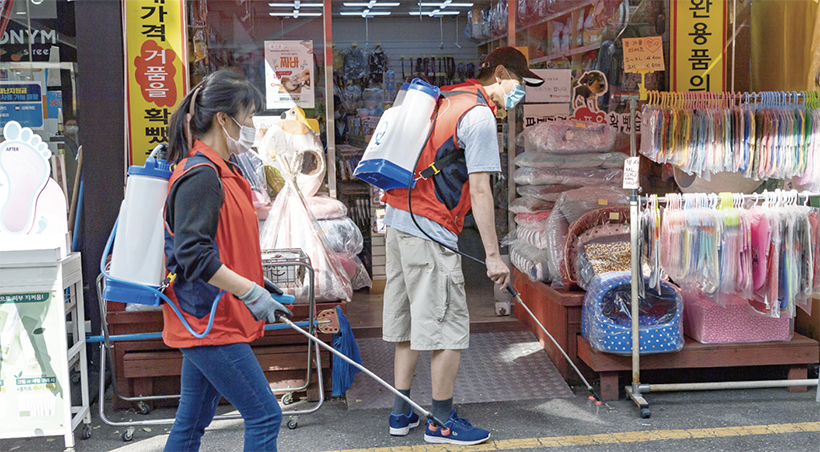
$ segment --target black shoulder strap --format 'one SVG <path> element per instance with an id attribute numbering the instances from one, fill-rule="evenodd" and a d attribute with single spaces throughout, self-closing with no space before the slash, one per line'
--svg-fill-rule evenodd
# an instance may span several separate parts
<path id="1" fill-rule="evenodd" d="M 454 151 L 433 162 L 425 169 L 419 173 L 422 179 L 426 179 L 432 177 L 441 172 L 441 170 L 458 159 L 464 156 L 464 150 L 460 148 L 456 148 Z"/>
<path id="2" fill-rule="evenodd" d="M 192 156 L 186 158 L 195 166 L 202 165 L 202 164 L 207 165 L 213 168 L 216 174 L 219 184 L 221 190 L 223 187 L 220 169 L 209 159 L 205 156 L 198 153 Z"/>
<path id="3" fill-rule="evenodd" d="M 441 172 L 441 170 L 458 159 L 464 156 L 464 150 L 457 147 L 454 151 L 433 162 L 425 169 L 418 174 L 421 179 L 426 179 L 434 176 Z M 449 98 L 457 95 L 470 94 L 475 95 L 477 98 L 481 98 L 480 93 L 468 91 L 453 90 L 451 91 L 442 91 L 440 94 L 440 98 Z"/>

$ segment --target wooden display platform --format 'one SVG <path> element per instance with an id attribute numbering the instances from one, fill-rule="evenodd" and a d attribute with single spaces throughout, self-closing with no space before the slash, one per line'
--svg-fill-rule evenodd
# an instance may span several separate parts
<path id="1" fill-rule="evenodd" d="M 640 355 L 640 366 L 641 370 L 658 369 L 680 369 L 784 365 L 790 367 L 788 379 L 807 379 L 807 365 L 817 363 L 820 359 L 820 349 L 817 341 L 795 333 L 791 341 L 775 342 L 712 344 L 703 344 L 686 336 L 684 347 L 680 352 Z M 632 357 L 601 352 L 593 349 L 588 341 L 579 334 L 577 340 L 578 357 L 600 376 L 600 395 L 604 401 L 619 400 L 619 375 L 632 370 Z M 793 392 L 807 392 L 807 387 L 794 387 L 788 389 Z"/>
<path id="2" fill-rule="evenodd" d="M 178 350 L 165 346 L 161 339 L 131 341 L 118 341 L 113 343 L 114 371 L 119 391 L 125 396 L 139 396 L 179 394 L 182 356 Z M 307 367 L 307 339 L 296 331 L 285 329 L 265 332 L 265 336 L 251 343 L 254 352 L 273 389 L 303 386 Z M 123 304 L 109 303 L 108 321 L 110 334 L 115 335 L 154 332 L 162 331 L 163 324 L 162 311 L 125 312 Z M 322 350 L 321 358 L 325 396 L 329 396 L 332 390 L 331 367 L 331 357 L 329 352 Z M 302 392 L 311 402 L 319 399 L 315 365 L 311 384 L 307 391 Z M 296 304 L 293 309 L 295 319 L 300 320 L 307 318 L 308 306 Z M 177 406 L 178 398 L 147 402 L 150 406 Z M 346 313 L 346 302 L 334 303 L 316 303 L 317 312 L 340 305 Z M 126 402 L 114 396 L 114 409 L 136 407 L 135 403 Z M 319 338 L 326 342 L 332 341 L 332 334 L 319 334 Z"/>
<path id="3" fill-rule="evenodd" d="M 581 333 L 581 313 L 585 292 L 557 290 L 544 283 L 531 281 L 526 275 L 513 267 L 514 286 L 522 300 L 565 351 L 573 362 L 586 377 L 591 377 L 595 375 L 577 355 L 576 342 L 575 337 Z M 540 343 L 559 372 L 566 381 L 580 383 L 580 379 L 558 349 L 524 309 L 516 307 L 513 311 L 518 320 L 526 326 L 538 339 Z"/>

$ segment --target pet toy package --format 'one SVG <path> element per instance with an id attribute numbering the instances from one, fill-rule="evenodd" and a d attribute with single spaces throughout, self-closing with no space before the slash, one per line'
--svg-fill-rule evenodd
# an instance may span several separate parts
<path id="1" fill-rule="evenodd" d="M 533 197 L 544 201 L 555 202 L 561 194 L 563 192 L 574 189 L 580 188 L 580 186 L 564 185 L 520 185 L 516 190 L 518 194 L 524 197 Z"/>
<path id="2" fill-rule="evenodd" d="M 559 154 L 600 153 L 610 152 L 614 146 L 617 133 L 616 129 L 606 124 L 591 122 L 566 120 L 546 122 L 527 128 L 522 134 L 525 141 L 525 149 L 539 152 Z"/>
<path id="3" fill-rule="evenodd" d="M 515 170 L 513 177 L 516 184 L 525 185 L 563 185 L 582 186 L 597 185 L 620 186 L 623 176 L 623 169 L 604 169 L 600 168 L 584 169 L 568 169 L 562 170 L 540 169 L 524 167 Z"/>
<path id="4" fill-rule="evenodd" d="M 567 154 L 552 154 L 530 150 L 516 156 L 514 160 L 515 165 L 519 167 L 525 167 L 551 169 L 603 168 L 612 169 L 623 168 L 626 154 L 619 152 Z M 525 144 L 521 134 L 519 136 L 519 144 Z"/>

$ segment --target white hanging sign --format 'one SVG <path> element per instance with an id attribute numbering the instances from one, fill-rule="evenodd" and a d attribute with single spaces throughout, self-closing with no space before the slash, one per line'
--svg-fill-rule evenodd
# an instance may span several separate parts
<path id="1" fill-rule="evenodd" d="M 623 185 L 623 189 L 639 189 L 640 185 L 639 177 L 640 173 L 640 157 L 630 157 L 625 160 L 624 164 Z"/>

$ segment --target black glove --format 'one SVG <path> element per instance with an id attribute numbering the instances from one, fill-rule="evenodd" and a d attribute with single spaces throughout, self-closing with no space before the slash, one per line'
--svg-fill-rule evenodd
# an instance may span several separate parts
<path id="1" fill-rule="evenodd" d="M 283 295 L 283 291 L 266 277 L 264 277 L 264 288 L 269 292 L 272 294 L 277 295 Z"/>
<path id="2" fill-rule="evenodd" d="M 278 322 L 280 314 L 289 318 L 294 315 L 284 304 L 290 304 L 294 301 L 295 297 L 290 295 L 278 294 L 272 294 L 255 283 L 253 286 L 245 295 L 239 297 L 250 311 L 256 320 L 266 320 L 271 323 Z"/>

